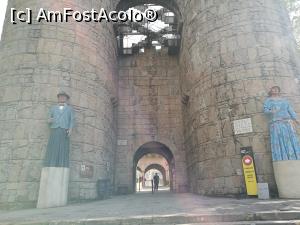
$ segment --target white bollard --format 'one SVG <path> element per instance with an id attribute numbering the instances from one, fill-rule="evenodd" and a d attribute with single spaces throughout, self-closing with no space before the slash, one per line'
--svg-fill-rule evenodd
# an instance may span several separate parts
<path id="1" fill-rule="evenodd" d="M 58 207 L 67 205 L 68 194 L 69 174 L 69 168 L 46 167 L 42 169 L 40 185 L 38 201 L 37 206 L 37 208 L 47 208 Z"/>
<path id="2" fill-rule="evenodd" d="M 296 199 L 300 199 L 300 160 L 288 160 L 286 161 L 279 161 L 273 162 L 274 174 L 279 194 L 280 198 Z"/>

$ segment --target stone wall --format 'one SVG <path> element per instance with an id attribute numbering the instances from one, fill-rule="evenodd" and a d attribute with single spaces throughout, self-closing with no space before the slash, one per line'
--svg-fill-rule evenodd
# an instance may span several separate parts
<path id="1" fill-rule="evenodd" d="M 241 165 L 240 147 L 252 146 L 255 153 L 257 172 L 259 182 L 268 182 L 272 192 L 276 193 L 276 186 L 274 181 L 269 142 L 267 122 L 262 110 L 263 102 L 270 87 L 274 85 L 281 85 L 284 96 L 289 98 L 300 113 L 299 88 L 295 80 L 300 73 L 299 61 L 297 61 L 295 41 L 292 34 L 287 13 L 282 2 L 277 0 L 231 1 L 204 0 L 206 1 L 186 1 L 183 14 L 183 26 L 181 56 L 181 78 L 183 85 L 183 92 L 191 97 L 189 103 L 184 109 L 184 129 L 189 178 L 192 192 L 211 195 L 238 194 L 245 194 L 244 179 L 239 173 Z M 243 118 L 252 118 L 254 132 L 246 135 L 233 135 L 232 121 Z"/>
<path id="2" fill-rule="evenodd" d="M 127 140 L 127 144 L 118 146 L 116 157 L 116 189 L 121 186 L 126 186 L 132 192 L 133 166 L 133 160 L 135 152 L 144 144 L 154 141 L 159 142 L 167 146 L 173 153 L 175 160 L 175 175 L 176 189 L 186 184 L 185 163 L 185 154 L 183 144 L 183 135 L 181 107 L 181 97 L 179 79 L 179 70 L 177 57 L 170 57 L 165 49 L 157 52 L 153 49 L 146 49 L 145 53 L 133 56 L 123 57 L 119 59 L 119 94 L 118 117 L 118 140 Z"/>
<path id="3" fill-rule="evenodd" d="M 112 24 L 76 23 L 72 22 L 64 23 L 35 23 L 31 25 L 23 24 L 14 25 L 9 22 L 10 10 L 8 10 L 1 43 L 0 74 L 0 207 L 34 206 L 37 199 L 42 161 L 44 159 L 49 130 L 47 123 L 47 115 L 49 107 L 56 102 L 56 95 L 59 90 L 64 90 L 71 95 L 71 104 L 76 110 L 76 128 L 72 137 L 72 143 L 70 157 L 71 163 L 70 200 L 75 201 L 96 198 L 96 179 L 107 178 L 113 180 L 113 165 L 116 134 L 116 127 L 114 115 L 114 107 L 110 99 L 115 99 L 117 94 L 115 78 L 117 74 L 115 40 Z M 42 7 L 51 10 L 59 10 L 67 6 L 78 10 L 104 7 L 108 9 L 112 8 L 111 1 L 87 1 L 83 0 L 75 1 L 36 1 L 30 0 L 24 1 L 10 0 L 8 8 L 14 7 L 20 10 L 28 7 L 34 9 Z M 95 169 L 92 178 L 83 178 L 79 176 L 80 165 L 91 165 Z"/>

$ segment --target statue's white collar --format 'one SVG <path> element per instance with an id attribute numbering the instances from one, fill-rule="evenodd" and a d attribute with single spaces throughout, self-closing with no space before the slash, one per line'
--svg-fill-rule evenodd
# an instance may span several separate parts
<path id="1" fill-rule="evenodd" d="M 64 105 L 58 105 L 59 109 L 62 110 L 66 107 L 67 104 L 65 102 Z"/>

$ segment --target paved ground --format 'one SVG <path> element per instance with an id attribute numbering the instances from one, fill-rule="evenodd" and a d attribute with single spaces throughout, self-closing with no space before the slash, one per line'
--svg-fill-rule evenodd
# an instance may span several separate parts
<path id="1" fill-rule="evenodd" d="M 189 194 L 174 194 L 165 192 L 153 195 L 150 193 L 143 193 L 132 195 L 114 197 L 108 200 L 75 205 L 70 205 L 66 207 L 47 209 L 34 209 L 14 211 L 0 211 L 0 224 L 7 222 L 14 224 L 18 222 L 47 221 L 54 221 L 95 219 L 140 218 L 163 216 L 207 215 L 222 214 L 244 214 L 260 212 L 275 212 L 300 211 L 300 200 L 271 200 L 265 201 L 254 199 L 245 199 L 241 200 L 228 198 L 212 198 Z"/>
<path id="2" fill-rule="evenodd" d="M 152 190 L 152 188 L 150 187 L 141 188 L 140 191 L 138 187 L 137 186 L 137 192 L 151 192 Z M 169 192 L 170 190 L 170 188 L 168 187 L 159 187 L 159 191 L 162 192 L 160 191 L 165 192 Z"/>

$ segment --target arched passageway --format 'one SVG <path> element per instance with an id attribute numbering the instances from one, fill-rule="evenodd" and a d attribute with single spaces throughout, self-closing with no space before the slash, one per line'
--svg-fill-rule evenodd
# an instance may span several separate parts
<path id="1" fill-rule="evenodd" d="M 148 171 L 152 170 L 156 170 L 160 172 L 162 174 L 163 178 L 163 183 L 164 185 L 167 184 L 167 177 L 166 170 L 162 165 L 158 164 L 152 164 L 150 165 L 145 169 L 144 173 L 145 175 Z"/>
<path id="2" fill-rule="evenodd" d="M 131 193 L 136 191 L 137 183 L 140 179 L 137 175 L 141 175 L 136 169 L 139 161 L 142 157 L 148 154 L 157 154 L 165 158 L 169 166 L 166 175 L 171 191 L 182 192 L 188 191 L 187 184 L 185 157 L 183 145 L 183 130 L 179 70 L 178 57 L 180 52 L 181 34 L 181 25 L 182 17 L 179 9 L 174 1 L 148 1 L 144 0 L 140 1 L 125 1 L 121 0 L 117 6 L 117 10 L 127 11 L 132 7 L 136 10 L 143 11 L 148 7 L 152 7 L 158 10 L 160 17 L 158 22 L 164 26 L 154 26 L 157 30 L 148 28 L 144 23 L 138 24 L 133 22 L 129 22 L 125 24 L 116 24 L 115 29 L 118 42 L 119 80 L 119 86 L 118 93 L 120 100 L 118 107 L 118 125 L 120 125 L 119 134 L 120 139 L 129 141 L 127 146 L 119 146 L 117 152 L 123 155 L 125 151 L 130 152 L 130 159 L 134 158 L 133 168 L 123 157 L 117 160 L 116 177 L 116 193 Z M 136 42 L 127 41 L 131 35 L 134 38 L 141 35 L 145 38 Z M 164 19 L 169 16 L 176 17 L 167 22 Z M 176 175 L 175 172 L 174 157 L 176 160 Z"/>
<path id="3" fill-rule="evenodd" d="M 151 154 L 156 154 L 161 156 L 167 161 L 169 174 L 168 175 L 168 176 L 170 180 L 170 190 L 173 191 L 174 181 L 174 173 L 175 163 L 173 154 L 169 148 L 165 145 L 158 142 L 150 142 L 141 146 L 136 152 L 133 159 L 133 185 L 135 192 L 136 190 L 136 175 L 139 161 L 145 156 Z M 161 172 L 163 176 L 165 181 L 167 180 L 167 176 L 165 168 L 161 165 L 155 164 L 151 164 L 145 169 L 144 174 L 150 170 L 155 169 Z"/>

